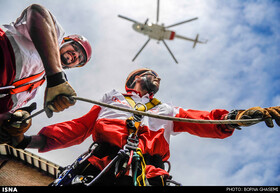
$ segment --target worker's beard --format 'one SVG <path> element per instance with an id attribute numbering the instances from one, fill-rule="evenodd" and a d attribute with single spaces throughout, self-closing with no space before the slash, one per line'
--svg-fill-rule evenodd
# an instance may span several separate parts
<path id="1" fill-rule="evenodd" d="M 68 65 L 72 63 L 71 62 L 69 63 L 67 58 L 66 56 L 65 58 L 63 54 L 61 54 L 61 61 L 63 69 L 68 69 L 69 68 Z"/>
<path id="2" fill-rule="evenodd" d="M 158 92 L 159 88 L 157 85 L 153 84 L 153 82 L 152 77 L 150 77 L 144 76 L 142 79 L 141 83 L 141 87 L 142 89 L 147 91 L 150 94 L 156 94 Z"/>
<path id="3" fill-rule="evenodd" d="M 61 61 L 63 64 L 67 64 L 67 59 L 65 57 L 64 58 L 62 54 L 61 56 Z"/>

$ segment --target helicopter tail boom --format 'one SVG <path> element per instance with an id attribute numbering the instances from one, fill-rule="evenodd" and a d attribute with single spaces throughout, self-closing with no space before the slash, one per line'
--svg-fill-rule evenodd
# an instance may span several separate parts
<path id="1" fill-rule="evenodd" d="M 177 38 L 186 40 L 194 42 L 193 47 L 194 49 L 197 43 L 205 44 L 208 42 L 206 41 L 202 41 L 198 40 L 199 36 L 199 35 L 198 33 L 195 39 L 193 39 L 182 36 L 176 34 L 175 37 Z"/>

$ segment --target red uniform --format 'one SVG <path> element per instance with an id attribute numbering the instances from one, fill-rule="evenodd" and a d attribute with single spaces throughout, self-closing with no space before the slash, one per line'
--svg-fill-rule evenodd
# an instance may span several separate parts
<path id="1" fill-rule="evenodd" d="M 122 149 L 125 144 L 128 136 L 128 130 L 126 126 L 126 120 L 133 115 L 130 113 L 94 105 L 88 113 L 81 117 L 73 120 L 45 127 L 38 133 L 47 137 L 47 142 L 45 147 L 39 150 L 40 152 L 44 152 L 55 149 L 63 148 L 82 143 L 87 137 L 92 136 L 93 141 L 100 143 L 107 142 Z M 171 135 L 177 134 L 181 132 L 185 132 L 202 137 L 217 138 L 225 138 L 232 135 L 233 131 L 227 129 L 226 125 L 200 124 L 180 122 L 175 122 L 148 117 L 144 117 L 138 132 L 139 139 L 139 143 L 138 147 L 142 149 L 143 154 L 158 155 L 165 161 L 170 157 L 169 144 Z M 210 112 L 194 110 L 185 110 L 179 107 L 174 107 L 166 103 L 162 103 L 149 110 L 150 113 L 162 115 L 185 118 L 209 120 L 223 120 L 228 111 L 220 109 L 215 109 Z M 131 108 L 129 104 L 121 93 L 114 90 L 104 95 L 102 102 L 122 107 Z M 160 168 L 157 168 L 151 165 L 147 165 L 146 170 L 146 175 L 148 179 L 159 175 L 169 175 L 166 171 Z M 110 161 L 109 155 L 101 159 L 93 156 L 88 159 L 92 164 L 101 169 L 105 167 Z M 143 104 L 149 102 L 149 94 L 141 97 L 137 93 L 133 92 L 131 93 L 131 98 L 137 103 L 139 102 Z"/>

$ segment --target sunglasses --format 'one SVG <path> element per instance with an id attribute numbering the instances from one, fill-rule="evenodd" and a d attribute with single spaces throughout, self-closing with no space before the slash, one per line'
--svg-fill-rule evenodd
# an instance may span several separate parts
<path id="1" fill-rule="evenodd" d="M 155 77 L 155 78 L 159 78 L 158 74 L 155 72 L 151 70 L 149 71 L 147 71 L 139 75 L 141 77 L 142 76 L 151 75 Z"/>

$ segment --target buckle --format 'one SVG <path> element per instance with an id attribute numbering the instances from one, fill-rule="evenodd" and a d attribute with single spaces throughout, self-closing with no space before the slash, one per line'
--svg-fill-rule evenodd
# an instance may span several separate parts
<path id="1" fill-rule="evenodd" d="M 127 140 L 126 146 L 125 144 L 124 147 L 125 151 L 126 149 L 129 150 L 136 150 L 138 147 L 139 141 L 137 137 L 133 137 L 134 135 L 132 134 L 134 133 L 130 134 Z"/>

